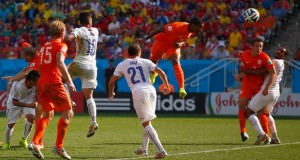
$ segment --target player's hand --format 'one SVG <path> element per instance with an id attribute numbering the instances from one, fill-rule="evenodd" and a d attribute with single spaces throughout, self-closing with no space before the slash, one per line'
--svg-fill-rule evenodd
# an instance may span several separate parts
<path id="1" fill-rule="evenodd" d="M 175 42 L 175 48 L 181 48 L 185 43 L 186 42 Z"/>
<path id="2" fill-rule="evenodd" d="M 266 87 L 262 92 L 262 93 L 265 97 L 268 93 L 268 89 Z"/>
<path id="3" fill-rule="evenodd" d="M 77 91 L 76 90 L 75 86 L 72 81 L 68 83 L 66 83 L 68 86 L 70 91 L 75 92 L 73 91 Z"/>
<path id="4" fill-rule="evenodd" d="M 135 41 L 135 43 L 137 43 L 141 44 L 145 42 L 145 39 L 143 38 L 136 38 Z"/>
<path id="5" fill-rule="evenodd" d="M 236 74 L 234 78 L 236 79 L 234 80 L 241 81 L 239 80 L 247 75 L 243 72 L 238 73 L 237 76 Z"/>
<path id="6" fill-rule="evenodd" d="M 2 80 L 9 80 L 13 77 L 11 76 L 5 76 L 0 78 L 2 78 Z"/>
<path id="7" fill-rule="evenodd" d="M 163 95 L 166 95 L 170 93 L 170 88 L 167 86 L 164 87 Z"/>
<path id="8" fill-rule="evenodd" d="M 108 96 L 109 100 L 113 100 L 114 98 L 115 93 L 113 92 L 111 93 L 109 93 L 109 98 Z"/>

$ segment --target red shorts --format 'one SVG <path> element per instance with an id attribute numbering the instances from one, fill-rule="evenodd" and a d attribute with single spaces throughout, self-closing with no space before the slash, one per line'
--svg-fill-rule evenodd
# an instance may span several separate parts
<path id="1" fill-rule="evenodd" d="M 159 61 L 157 60 L 162 59 L 163 54 L 165 53 L 167 58 L 168 58 L 172 55 L 177 54 L 177 55 L 181 55 L 180 50 L 180 48 L 175 48 L 175 47 L 171 45 L 167 45 L 163 43 L 156 41 L 155 41 L 152 47 L 151 51 L 150 60 Z"/>
<path id="2" fill-rule="evenodd" d="M 241 89 L 240 91 L 239 98 L 253 99 L 251 98 L 253 97 L 260 91 L 262 84 L 263 83 L 258 82 L 254 83 L 256 82 L 246 81 L 242 81 Z"/>
<path id="3" fill-rule="evenodd" d="M 45 83 L 38 81 L 38 86 L 37 84 L 38 92 L 37 90 L 38 96 L 38 100 L 42 107 L 45 112 L 47 112 L 53 110 L 57 112 L 61 112 L 69 110 L 72 108 L 70 98 L 63 84 L 61 83 L 55 83 L 53 84 L 49 83 Z"/>

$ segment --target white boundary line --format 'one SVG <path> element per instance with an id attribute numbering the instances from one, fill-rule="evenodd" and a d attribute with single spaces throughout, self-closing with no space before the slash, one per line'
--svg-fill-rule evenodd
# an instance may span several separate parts
<path id="1" fill-rule="evenodd" d="M 202 151 L 186 152 L 182 153 L 168 154 L 168 157 L 171 156 L 185 155 L 192 154 L 210 153 L 214 152 L 229 151 L 230 151 L 246 149 L 262 148 L 271 147 L 275 147 L 279 146 L 278 147 L 286 145 L 291 145 L 300 144 L 300 142 L 290 142 L 292 143 L 287 143 L 276 145 L 257 145 L 244 147 L 230 148 L 223 149 L 207 150 Z M 152 158 L 149 156 L 147 157 L 143 157 L 127 158 L 111 159 L 109 160 L 132 160 L 137 159 Z"/>

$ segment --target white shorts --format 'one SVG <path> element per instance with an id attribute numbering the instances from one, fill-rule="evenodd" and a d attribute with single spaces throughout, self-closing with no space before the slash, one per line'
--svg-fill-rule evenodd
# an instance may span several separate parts
<path id="1" fill-rule="evenodd" d="M 6 113 L 8 120 L 8 124 L 16 123 L 17 119 L 21 116 L 22 112 L 24 116 L 25 114 L 25 116 L 30 114 L 35 115 L 35 110 L 34 108 L 20 107 L 15 107 L 13 108 L 7 109 Z"/>
<path id="2" fill-rule="evenodd" d="M 71 79 L 80 78 L 82 83 L 82 88 L 94 88 L 94 90 L 97 86 L 97 67 L 94 65 L 88 65 L 76 62 L 72 62 L 68 67 L 69 74 L 73 78 Z"/>
<path id="3" fill-rule="evenodd" d="M 269 113 L 272 112 L 273 108 L 277 101 L 279 97 L 280 93 L 269 93 L 265 96 L 260 92 L 253 97 L 249 103 L 248 107 L 252 110 L 252 111 L 257 112 L 262 109 L 265 108 Z"/>
<path id="4" fill-rule="evenodd" d="M 154 87 L 148 87 L 150 88 L 145 88 L 137 90 L 132 93 L 133 100 L 133 104 L 138 117 L 141 121 L 142 123 L 153 120 L 156 116 L 155 112 L 156 108 L 156 102 L 157 98 L 156 91 Z"/>

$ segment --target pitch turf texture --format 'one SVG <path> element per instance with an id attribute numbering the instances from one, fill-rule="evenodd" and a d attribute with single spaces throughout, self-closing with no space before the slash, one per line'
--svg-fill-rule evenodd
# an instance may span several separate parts
<path id="1" fill-rule="evenodd" d="M 240 160 L 300 160 L 300 118 L 275 117 L 279 135 L 282 144 L 278 145 L 253 145 L 257 135 L 247 121 L 247 129 L 250 136 L 249 140 L 245 142 L 241 142 L 238 125 L 238 121 L 236 117 L 215 117 L 187 115 L 169 115 L 159 114 L 157 119 L 153 120 L 153 125 L 157 131 L 161 141 L 169 156 L 165 159 L 185 160 L 189 159 L 196 160 Z M 88 115 L 84 114 L 75 116 L 69 128 L 65 142 L 65 148 L 74 160 L 111 159 L 138 159 L 132 152 L 140 146 L 142 138 L 142 127 L 138 120 L 134 114 L 103 114 L 99 113 L 98 118 L 99 128 L 94 136 L 90 138 L 86 137 L 89 121 Z M 11 143 L 11 149 L 7 150 L 0 150 L 0 159 L 11 160 L 27 160 L 34 159 L 33 155 L 28 150 L 21 148 L 18 144 L 22 134 L 24 123 L 22 119 L 19 119 L 16 125 L 14 134 Z M 45 147 L 42 151 L 46 159 L 52 160 L 61 159 L 50 151 L 55 142 L 56 128 L 58 117 L 57 115 L 50 123 L 45 133 L 44 142 Z M 4 129 L 7 120 L 3 112 L 0 115 L 0 126 L 1 144 L 4 140 Z M 140 159 L 153 159 L 155 152 L 155 146 L 150 142 L 149 149 L 149 157 Z M 29 140 L 34 133 L 32 132 Z"/>

